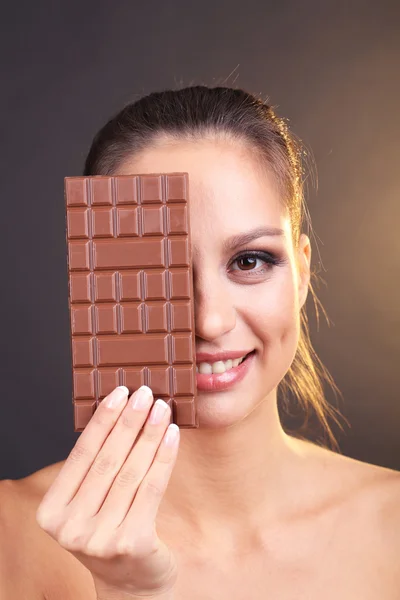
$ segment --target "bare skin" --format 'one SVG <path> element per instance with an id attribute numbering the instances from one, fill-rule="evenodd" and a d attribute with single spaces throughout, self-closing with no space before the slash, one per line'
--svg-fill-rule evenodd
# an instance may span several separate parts
<path id="1" fill-rule="evenodd" d="M 300 310 L 306 300 L 310 275 L 311 248 L 309 239 L 303 233 L 298 250 L 293 249 L 288 218 L 283 210 L 272 182 L 260 173 L 256 164 L 244 148 L 214 141 L 172 143 L 162 139 L 157 146 L 126 162 L 117 174 L 185 171 L 190 173 L 192 238 L 195 287 L 196 351 L 256 350 L 255 360 L 246 378 L 229 391 L 198 394 L 199 430 L 182 430 L 178 457 L 157 517 L 157 534 L 173 549 L 178 559 L 179 577 L 175 592 L 175 600 L 271 598 L 308 600 L 369 598 L 398 599 L 400 580 L 398 555 L 400 548 L 400 475 L 393 471 L 355 461 L 286 435 L 279 420 L 276 398 L 277 387 L 292 363 L 298 343 Z M 3 574 L 17 573 L 8 597 L 22 597 L 67 600 L 96 600 L 90 573 L 79 562 L 38 527 L 34 517 L 37 506 L 63 466 L 64 460 L 18 481 L 0 483 L 0 539 L 8 539 L 7 552 L 0 556 L 0 582 Z M 233 235 L 261 225 L 283 228 L 284 236 L 264 237 L 249 243 L 245 249 L 272 252 L 282 260 L 273 268 L 258 258 L 255 270 L 243 272 L 232 258 L 245 248 L 224 252 L 222 242 Z M 32 556 L 37 566 L 32 576 Z"/>

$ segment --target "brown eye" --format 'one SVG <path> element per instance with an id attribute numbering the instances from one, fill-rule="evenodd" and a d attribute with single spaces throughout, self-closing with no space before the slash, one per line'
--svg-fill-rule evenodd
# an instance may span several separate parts
<path id="1" fill-rule="evenodd" d="M 278 258 L 271 254 L 263 251 L 249 251 L 238 256 L 231 262 L 231 271 L 236 272 L 234 271 L 248 272 L 252 274 L 261 274 L 272 269 L 276 265 L 281 264 Z M 236 268 L 232 268 L 232 265 L 236 265 Z"/>
<path id="2" fill-rule="evenodd" d="M 257 258 L 256 257 L 248 256 L 244 256 L 236 260 L 238 264 L 241 268 L 241 270 L 250 270 L 255 266 L 257 262 Z"/>

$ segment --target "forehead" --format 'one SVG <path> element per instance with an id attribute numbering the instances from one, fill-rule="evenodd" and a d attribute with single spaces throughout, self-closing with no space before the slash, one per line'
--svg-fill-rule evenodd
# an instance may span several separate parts
<path id="1" fill-rule="evenodd" d="M 259 163 L 245 148 L 225 142 L 203 140 L 199 141 L 161 142 L 126 161 L 118 170 L 117 174 L 168 172 L 187 172 L 189 176 L 189 197 L 190 221 L 196 225 L 192 230 L 192 240 L 194 244 L 206 235 L 210 245 L 213 240 L 224 238 L 263 225 L 285 229 L 285 235 L 290 235 L 290 224 L 279 197 L 279 193 L 272 176 L 260 168 Z"/>

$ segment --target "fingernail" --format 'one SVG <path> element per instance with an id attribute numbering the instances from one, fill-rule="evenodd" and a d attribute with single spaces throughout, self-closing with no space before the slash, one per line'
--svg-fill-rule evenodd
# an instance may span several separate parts
<path id="1" fill-rule="evenodd" d="M 168 426 L 165 438 L 165 445 L 169 447 L 171 447 L 175 445 L 178 440 L 180 431 L 178 425 L 177 425 L 173 423 Z"/>
<path id="2" fill-rule="evenodd" d="M 150 416 L 149 422 L 152 424 L 159 424 L 163 419 L 165 415 L 168 408 L 168 405 L 161 399 L 157 399 L 157 400 L 154 405 Z"/>
<path id="3" fill-rule="evenodd" d="M 132 401 L 132 408 L 135 410 L 142 410 L 148 407 L 153 399 L 152 391 L 147 385 L 143 385 L 133 394 Z"/>
<path id="4" fill-rule="evenodd" d="M 119 406 L 129 393 L 129 391 L 127 387 L 123 386 L 118 386 L 118 387 L 114 389 L 108 397 L 106 401 L 106 405 L 111 408 L 115 408 Z"/>

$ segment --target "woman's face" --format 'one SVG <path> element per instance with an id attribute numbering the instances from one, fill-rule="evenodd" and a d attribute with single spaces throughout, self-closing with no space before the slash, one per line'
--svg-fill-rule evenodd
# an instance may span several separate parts
<path id="1" fill-rule="evenodd" d="M 292 242 L 290 221 L 279 201 L 278 193 L 268 176 L 261 173 L 258 165 L 244 147 L 218 141 L 181 142 L 165 140 L 126 162 L 118 170 L 118 174 L 169 172 L 189 172 L 189 203 L 192 245 L 196 339 L 196 362 L 201 371 L 197 375 L 198 400 L 197 405 L 200 427 L 211 428 L 228 427 L 238 422 L 255 409 L 269 394 L 273 398 L 278 385 L 288 370 L 295 356 L 300 330 L 300 309 L 306 299 L 309 280 L 310 248 L 308 237 L 302 234 L 297 255 L 303 270 L 300 275 Z M 254 351 L 242 364 L 236 367 L 228 363 L 211 366 L 216 361 L 211 358 L 206 361 L 197 355 L 201 353 L 221 353 L 235 351 L 239 357 Z M 272 235 L 259 231 L 260 237 L 238 245 L 237 237 L 261 228 L 282 229 L 281 235 Z M 225 369 L 223 374 L 206 373 Z"/>

